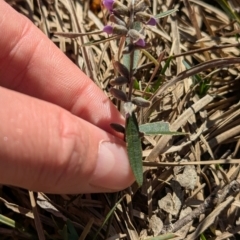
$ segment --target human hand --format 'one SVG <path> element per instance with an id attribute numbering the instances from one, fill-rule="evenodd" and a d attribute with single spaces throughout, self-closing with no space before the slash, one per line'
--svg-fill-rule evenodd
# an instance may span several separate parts
<path id="1" fill-rule="evenodd" d="M 133 176 L 129 164 L 124 142 L 108 133 L 114 134 L 109 125 L 112 122 L 124 123 L 124 121 L 118 111 L 100 89 L 63 54 L 50 40 L 27 19 L 18 13 L 5 2 L 0 0 L 0 27 L 1 31 L 0 46 L 0 123 L 0 183 L 22 187 L 32 190 L 53 193 L 79 193 L 117 191 L 125 188 L 133 182 Z"/>

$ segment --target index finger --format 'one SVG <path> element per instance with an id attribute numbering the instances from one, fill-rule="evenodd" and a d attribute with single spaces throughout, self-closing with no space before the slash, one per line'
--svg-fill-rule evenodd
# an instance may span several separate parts
<path id="1" fill-rule="evenodd" d="M 68 110 L 74 114 L 111 133 L 112 131 L 108 123 L 115 122 L 122 122 L 123 118 L 105 94 L 76 66 L 35 26 L 26 18 L 22 15 L 18 13 L 2 0 L 0 0 L 0 7 L 1 11 L 0 18 L 0 27 L 2 34 L 0 40 L 0 85 L 7 88 L 56 104 Z"/>

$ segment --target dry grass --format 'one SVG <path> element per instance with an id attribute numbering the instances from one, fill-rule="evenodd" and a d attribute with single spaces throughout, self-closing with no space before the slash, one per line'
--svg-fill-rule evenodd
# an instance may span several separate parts
<path id="1" fill-rule="evenodd" d="M 109 238 L 105 236 L 107 226 L 104 226 L 97 239 L 121 239 L 136 240 L 171 232 L 176 234 L 175 239 L 199 239 L 201 232 L 208 239 L 239 239 L 240 227 L 239 209 L 240 205 L 239 193 L 240 185 L 239 165 L 240 127 L 239 92 L 240 82 L 239 65 L 240 45 L 236 36 L 240 31 L 239 23 L 230 19 L 215 1 L 209 6 L 208 1 L 188 0 L 181 1 L 173 0 L 169 1 L 153 0 L 151 10 L 154 14 L 174 8 L 179 8 L 178 12 L 161 20 L 156 28 L 146 27 L 147 38 L 153 45 L 148 51 L 158 60 L 159 64 L 154 64 L 146 55 L 141 54 L 137 67 L 138 71 L 137 77 L 141 84 L 135 91 L 136 95 L 148 97 L 152 102 L 150 108 L 138 113 L 139 121 L 143 123 L 161 120 L 170 122 L 171 130 L 187 132 L 187 136 L 145 136 L 143 140 L 144 184 L 140 190 L 135 185 L 118 195 L 126 197 L 117 206 L 109 231 Z M 111 207 L 112 194 L 58 195 L 45 196 L 42 192 L 34 194 L 18 188 L 3 186 L 1 190 L 1 202 L 2 214 L 21 224 L 13 229 L 1 224 L 0 231 L 1 239 L 91 239 L 103 222 Z M 111 61 L 118 58 L 118 49 L 116 41 L 85 48 L 79 47 L 82 43 L 103 38 L 99 35 L 85 36 L 76 40 L 53 35 L 52 32 L 85 32 L 101 30 L 106 19 L 101 11 L 92 12 L 87 10 L 89 1 L 76 1 L 72 6 L 70 0 L 18 1 L 12 0 L 8 2 L 16 9 L 28 17 L 74 62 L 89 75 L 98 86 L 107 94 L 108 84 L 114 73 Z M 165 72 L 161 72 L 171 55 L 173 56 Z M 160 87 L 153 89 L 159 81 Z M 231 1 L 235 5 L 239 1 Z M 184 62 L 188 63 L 190 70 Z"/>

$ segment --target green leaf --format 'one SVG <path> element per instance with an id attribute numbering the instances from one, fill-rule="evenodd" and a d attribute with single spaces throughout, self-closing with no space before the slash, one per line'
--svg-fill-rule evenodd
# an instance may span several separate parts
<path id="1" fill-rule="evenodd" d="M 140 86 L 138 81 L 134 78 L 134 82 L 133 85 L 134 83 L 133 87 L 134 89 L 139 90 L 140 90 Z"/>
<path id="2" fill-rule="evenodd" d="M 139 136 L 139 132 L 137 120 L 134 111 L 133 113 L 128 115 L 126 119 L 125 136 L 130 164 L 137 183 L 139 187 L 142 185 L 143 181 L 142 159 L 142 153 L 141 140 Z"/>
<path id="3" fill-rule="evenodd" d="M 165 135 L 184 135 L 187 133 L 177 132 L 173 132 L 169 130 L 169 124 L 168 122 L 164 122 L 161 121 L 157 122 L 144 124 L 139 126 L 139 131 L 142 132 L 147 135 L 154 135 L 158 134 Z"/>
<path id="4" fill-rule="evenodd" d="M 200 234 L 200 239 L 203 240 L 207 240 L 203 233 Z"/>
<path id="5" fill-rule="evenodd" d="M 68 233 L 66 224 L 65 224 L 62 230 L 59 231 L 59 233 L 63 239 L 64 240 L 68 240 Z"/>
<path id="6" fill-rule="evenodd" d="M 192 77 L 194 84 L 197 84 L 201 82 L 202 81 L 201 77 L 197 74 L 193 75 Z M 191 69 L 191 66 L 184 60 L 183 59 L 183 63 L 185 67 L 187 70 Z"/>
<path id="7" fill-rule="evenodd" d="M 173 58 L 173 56 L 169 56 L 169 58 L 167 59 L 165 64 L 161 71 L 161 74 L 164 75 L 171 62 Z"/>
<path id="8" fill-rule="evenodd" d="M 67 220 L 68 235 L 68 240 L 78 240 L 79 238 L 78 234 L 74 226 L 70 220 Z"/>
<path id="9" fill-rule="evenodd" d="M 204 79 L 203 80 L 199 74 L 196 74 L 192 76 L 193 84 L 195 85 L 199 84 L 198 95 L 199 93 L 200 97 L 202 97 L 206 95 L 208 90 L 209 90 L 210 86 L 209 87 L 210 82 L 210 78 Z M 184 60 L 183 59 L 183 63 L 187 70 L 191 69 L 191 66 Z"/>
<path id="10" fill-rule="evenodd" d="M 179 10 L 177 9 L 173 9 L 169 10 L 165 12 L 163 12 L 154 16 L 155 19 L 163 18 L 169 15 L 170 15 L 175 12 Z"/>
<path id="11" fill-rule="evenodd" d="M 172 239 L 178 236 L 179 235 L 177 235 L 173 233 L 169 233 L 165 234 L 162 234 L 164 235 L 148 238 L 144 240 L 167 240 Z"/>
<path id="12" fill-rule="evenodd" d="M 63 239 L 64 240 L 78 240 L 79 238 L 77 231 L 76 231 L 74 226 L 70 220 L 67 220 L 66 224 L 64 224 L 63 229 L 58 230 L 58 232 L 61 236 Z"/>
<path id="13" fill-rule="evenodd" d="M 137 65 L 140 58 L 140 50 L 135 50 L 134 53 L 133 65 L 133 69 L 137 68 Z M 124 65 L 128 68 L 129 71 L 130 69 L 130 54 L 125 54 L 123 55 L 123 59 L 122 61 Z M 141 29 L 141 23 L 139 22 L 134 22 L 134 24 L 133 28 L 138 31 L 142 30 Z M 131 43 L 130 42 L 129 38 L 127 38 L 126 41 L 127 44 Z"/>
<path id="14" fill-rule="evenodd" d="M 162 83 L 163 81 L 164 76 L 162 76 L 166 74 L 165 73 L 171 62 L 173 58 L 173 56 L 169 56 L 169 58 L 167 59 L 165 64 L 161 70 L 159 77 L 158 76 L 157 82 L 156 80 L 152 87 L 153 88 L 153 92 L 157 91 Z"/>
<path id="15" fill-rule="evenodd" d="M 236 20 L 238 23 L 239 25 L 240 23 L 240 16 L 238 12 L 231 8 L 231 7 L 228 2 L 229 1 L 224 0 L 221 0 L 217 1 L 218 3 L 229 17 L 232 19 Z M 238 4 L 240 3 L 236 3 L 236 5 Z"/>

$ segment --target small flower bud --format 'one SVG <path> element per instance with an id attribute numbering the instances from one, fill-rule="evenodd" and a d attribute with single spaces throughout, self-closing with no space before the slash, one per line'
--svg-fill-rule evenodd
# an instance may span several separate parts
<path id="1" fill-rule="evenodd" d="M 129 74 L 130 76 L 128 68 L 124 65 L 118 61 L 114 61 L 113 64 L 115 69 L 123 76 L 128 79 L 129 79 Z"/>
<path id="2" fill-rule="evenodd" d="M 114 85 L 119 86 L 120 86 L 129 82 L 127 78 L 123 76 L 120 76 L 114 79 L 110 80 L 110 84 L 114 86 Z"/>
<path id="3" fill-rule="evenodd" d="M 120 19 L 122 18 L 115 16 L 117 15 L 112 14 L 109 16 L 109 20 L 114 23 L 119 25 L 126 26 L 126 24 L 123 19 Z"/>
<path id="4" fill-rule="evenodd" d="M 128 7 L 124 5 L 120 2 L 116 0 L 102 0 L 103 4 L 108 10 L 110 12 L 117 13 L 115 14 L 127 16 L 129 15 L 129 11 Z"/>
<path id="5" fill-rule="evenodd" d="M 110 91 L 111 94 L 116 98 L 122 101 L 127 102 L 127 96 L 124 92 L 120 90 L 115 88 L 111 88 Z"/>
<path id="6" fill-rule="evenodd" d="M 151 26 L 155 26 L 157 23 L 156 19 L 153 17 L 152 16 L 148 22 L 146 22 L 146 24 Z"/>
<path id="7" fill-rule="evenodd" d="M 157 23 L 155 18 L 151 15 L 144 12 L 137 12 L 135 15 L 137 20 L 144 23 L 148 25 L 155 26 L 156 24 Z"/>
<path id="8" fill-rule="evenodd" d="M 113 27 L 110 25 L 106 25 L 105 27 L 104 25 L 103 32 L 106 32 L 108 34 L 112 34 L 113 32 Z"/>
<path id="9" fill-rule="evenodd" d="M 135 44 L 141 47 L 145 47 L 146 44 L 145 41 L 146 40 L 140 39 L 139 40 L 135 42 Z"/>
<path id="10" fill-rule="evenodd" d="M 133 40 L 133 44 L 134 42 L 135 44 L 143 47 L 145 46 L 145 42 L 144 40 L 145 36 L 141 34 L 136 30 L 134 29 L 130 29 L 128 32 L 129 37 Z"/>
<path id="11" fill-rule="evenodd" d="M 119 15 L 129 16 L 129 9 L 128 7 L 124 5 L 120 2 L 116 0 L 113 5 L 113 12 Z"/>
<path id="12" fill-rule="evenodd" d="M 132 99 L 132 103 L 133 103 L 138 106 L 141 107 L 149 107 L 151 103 L 151 102 L 141 97 L 136 97 Z"/>
<path id="13" fill-rule="evenodd" d="M 113 6 L 114 0 L 103 0 L 102 2 L 104 6 L 104 7 L 108 9 L 108 11 L 112 12 L 113 10 Z"/>
<path id="14" fill-rule="evenodd" d="M 150 0 L 142 0 L 138 2 L 134 7 L 134 11 L 135 13 L 140 11 L 144 11 L 148 8 L 147 7 L 151 6 L 151 4 Z"/>
<path id="15" fill-rule="evenodd" d="M 120 25 L 114 24 L 116 25 L 111 26 L 113 25 L 108 25 L 104 26 L 103 31 L 109 34 L 127 35 L 128 31 L 129 30 L 125 27 Z"/>

